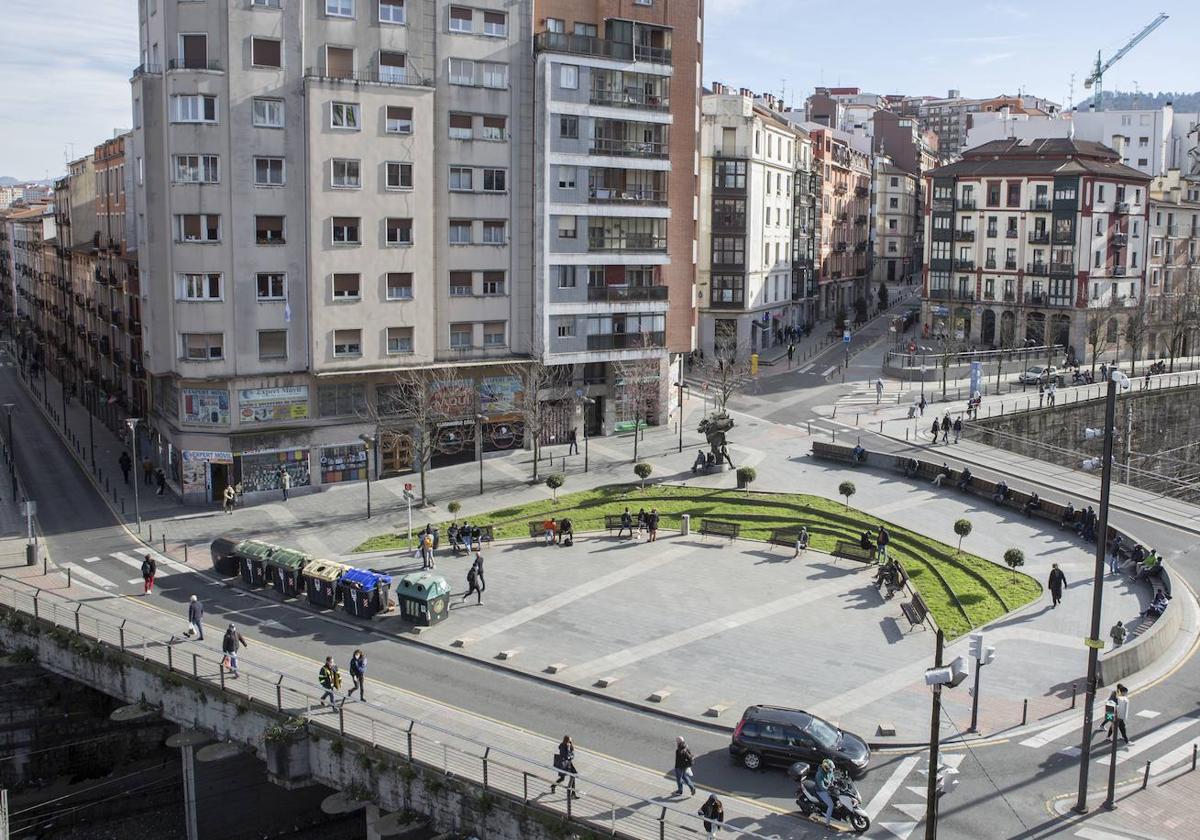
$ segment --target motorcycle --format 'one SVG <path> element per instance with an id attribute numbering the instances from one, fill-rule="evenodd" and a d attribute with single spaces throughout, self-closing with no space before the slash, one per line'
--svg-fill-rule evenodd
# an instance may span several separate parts
<path id="1" fill-rule="evenodd" d="M 862 834 L 869 829 L 871 822 L 861 805 L 861 795 L 845 771 L 835 770 L 828 790 L 834 804 L 832 820 L 848 823 L 856 834 Z M 807 762 L 796 762 L 789 768 L 788 775 L 797 783 L 796 802 L 802 815 L 807 818 L 813 816 L 823 817 L 827 807 L 817 794 L 815 782 L 809 778 L 810 766 Z"/>

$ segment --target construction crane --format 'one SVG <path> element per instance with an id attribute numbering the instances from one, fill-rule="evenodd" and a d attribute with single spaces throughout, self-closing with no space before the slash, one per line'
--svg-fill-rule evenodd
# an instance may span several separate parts
<path id="1" fill-rule="evenodd" d="M 1110 58 L 1106 62 L 1102 62 L 1101 54 L 1098 50 L 1094 71 L 1086 78 L 1083 84 L 1085 89 L 1095 87 L 1093 98 L 1093 104 L 1096 111 L 1102 110 L 1102 92 L 1103 74 L 1112 66 L 1149 35 L 1154 30 L 1170 17 L 1164 13 L 1160 13 L 1156 18 L 1136 35 Z"/>

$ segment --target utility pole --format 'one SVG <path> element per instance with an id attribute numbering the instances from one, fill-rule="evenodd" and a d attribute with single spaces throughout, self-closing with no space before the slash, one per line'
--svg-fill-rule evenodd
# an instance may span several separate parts
<path id="1" fill-rule="evenodd" d="M 936 840 L 938 812 L 937 770 L 939 758 L 940 738 L 941 684 L 934 684 L 932 688 L 932 702 L 929 765 L 926 799 L 926 823 L 925 840 Z M 934 668 L 941 668 L 944 648 L 944 635 L 940 627 L 937 631 Z"/>

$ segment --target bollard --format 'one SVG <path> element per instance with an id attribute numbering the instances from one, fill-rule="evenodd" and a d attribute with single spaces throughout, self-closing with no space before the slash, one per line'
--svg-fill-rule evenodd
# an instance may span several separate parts
<path id="1" fill-rule="evenodd" d="M 860 413 L 856 413 L 856 425 L 859 425 L 860 417 Z"/>
<path id="2" fill-rule="evenodd" d="M 1144 790 L 1147 788 L 1150 772 L 1151 766 L 1151 762 L 1148 760 L 1145 765 L 1144 774 L 1141 786 L 1141 789 Z M 1114 739 L 1116 734 L 1114 731 Z"/>
<path id="3" fill-rule="evenodd" d="M 162 551 L 164 555 L 167 553 L 167 539 L 164 533 L 162 537 L 162 547 L 163 545 Z"/>
<path id="4" fill-rule="evenodd" d="M 832 434 L 831 443 L 836 443 L 836 430 L 833 430 L 831 434 Z"/>
<path id="5" fill-rule="evenodd" d="M 905 437 L 906 443 L 909 439 L 909 430 L 906 426 L 905 433 Z"/>
<path id="6" fill-rule="evenodd" d="M 883 422 L 881 419 L 880 424 L 880 434 L 882 434 L 883 430 Z"/>
<path id="7" fill-rule="evenodd" d="M 837 407 L 835 404 L 834 409 L 832 414 L 832 418 L 836 418 L 837 411 Z"/>
<path id="8" fill-rule="evenodd" d="M 1072 682 L 1072 688 L 1071 707 L 1072 709 L 1076 708 L 1077 683 Z"/>
<path id="9" fill-rule="evenodd" d="M 1023 700 L 1023 707 L 1022 720 L 1021 724 L 1022 726 L 1026 725 L 1027 721 L 1028 705 L 1028 699 Z"/>
<path id="10" fill-rule="evenodd" d="M 72 584 L 72 571 L 69 565 L 66 567 L 67 575 L 67 580 L 68 588 L 71 588 Z"/>
<path id="11" fill-rule="evenodd" d="M 120 502 L 121 506 L 121 512 L 123 516 L 125 513 L 125 503 L 123 497 Z"/>
<path id="12" fill-rule="evenodd" d="M 188 544 L 185 542 L 183 545 L 184 563 L 187 564 L 188 560 Z"/>
<path id="13" fill-rule="evenodd" d="M 1197 753 L 1200 748 L 1197 744 L 1193 744 L 1193 749 L 1191 767 L 1192 771 L 1196 770 L 1197 764 Z"/>
<path id="14" fill-rule="evenodd" d="M 148 522 L 149 532 L 149 539 L 148 541 L 151 546 L 153 543 L 153 524 Z"/>

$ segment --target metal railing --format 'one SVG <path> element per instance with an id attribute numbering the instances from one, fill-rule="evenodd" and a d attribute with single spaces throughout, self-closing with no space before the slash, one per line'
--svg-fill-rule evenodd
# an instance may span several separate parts
<path id="1" fill-rule="evenodd" d="M 587 350 L 616 350 L 629 349 L 656 348 L 665 346 L 665 331 L 655 332 L 623 333 L 610 333 L 587 335 Z"/>
<path id="2" fill-rule="evenodd" d="M 614 107 L 622 107 L 661 111 L 667 111 L 670 107 L 670 96 L 651 94 L 635 89 L 627 89 L 621 90 L 601 88 L 592 88 L 590 98 L 590 104 Z"/>
<path id="3" fill-rule="evenodd" d="M 382 72 L 378 70 L 353 70 L 341 72 L 320 67 L 310 67 L 305 70 L 305 78 L 315 80 L 344 81 L 363 82 L 387 85 L 433 87 L 433 81 L 408 72 L 394 69 L 389 69 Z"/>
<path id="4" fill-rule="evenodd" d="M 664 142 L 660 142 L 599 137 L 592 139 L 591 154 L 613 155 L 643 157 L 666 157 L 669 151 L 668 144 Z"/>
<path id="5" fill-rule="evenodd" d="M 643 251 L 664 251 L 667 246 L 667 239 L 665 235 L 634 233 L 625 234 L 589 234 L 588 245 L 589 251 L 609 251 L 620 250 Z"/>
<path id="6" fill-rule="evenodd" d="M 168 69 L 173 70 L 193 70 L 222 71 L 223 67 L 219 61 L 214 60 L 210 60 L 202 62 L 191 62 L 185 59 L 170 59 L 168 63 Z"/>
<path id="7" fill-rule="evenodd" d="M 542 32 L 535 35 L 535 51 L 565 52 L 572 54 L 601 57 L 625 61 L 645 61 L 663 64 L 672 64 L 671 50 L 609 40 L 591 36 L 551 32 Z"/>
<path id="8" fill-rule="evenodd" d="M 588 287 L 588 302 L 666 302 L 668 298 L 668 286 L 627 286 L 606 285 Z"/>

